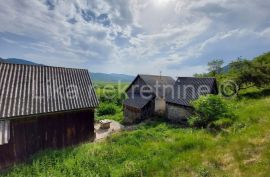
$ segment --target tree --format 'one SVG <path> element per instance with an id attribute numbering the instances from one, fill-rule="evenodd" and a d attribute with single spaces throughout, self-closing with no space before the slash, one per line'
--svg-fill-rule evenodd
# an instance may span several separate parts
<path id="1" fill-rule="evenodd" d="M 215 76 L 216 74 L 220 74 L 222 69 L 222 64 L 223 66 L 224 61 L 219 59 L 214 59 L 216 60 L 213 60 L 209 62 L 208 63 L 208 68 L 209 72 L 213 74 Z"/>
<path id="2" fill-rule="evenodd" d="M 235 117 L 235 116 L 230 105 L 221 97 L 216 95 L 208 95 L 204 96 L 201 96 L 196 100 L 192 102 L 192 104 L 194 108 L 194 112 L 195 114 L 189 118 L 188 122 L 190 126 L 201 127 L 205 128 L 207 127 L 211 127 L 220 128 L 225 127 L 230 124 L 231 124 Z"/>
<path id="3" fill-rule="evenodd" d="M 200 78 L 207 77 L 209 76 L 209 73 L 205 73 L 199 74 L 200 73 L 196 73 L 192 76 Z"/>
<path id="4" fill-rule="evenodd" d="M 231 77 L 237 85 L 238 87 L 236 91 L 239 92 L 239 90 L 244 89 L 251 87 L 255 87 L 254 86 L 259 88 L 269 86 L 270 80 L 270 57 L 259 57 L 252 61 L 240 58 L 230 63 L 230 73 Z"/>
<path id="5" fill-rule="evenodd" d="M 259 79 L 256 84 L 259 87 L 268 87 L 270 84 L 270 52 L 267 53 L 256 58 L 255 58 L 253 62 L 254 68 L 256 71 L 257 76 L 258 74 L 258 79 Z"/>

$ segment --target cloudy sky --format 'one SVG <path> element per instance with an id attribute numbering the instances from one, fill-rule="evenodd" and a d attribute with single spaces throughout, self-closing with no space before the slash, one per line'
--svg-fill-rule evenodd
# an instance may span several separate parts
<path id="1" fill-rule="evenodd" d="M 5 58 L 15 57 L 49 65 L 82 68 L 86 68 L 93 72 L 136 74 L 140 73 L 157 74 L 162 71 L 164 75 L 179 76 L 190 76 L 195 73 L 205 72 L 207 62 L 213 59 L 222 59 L 227 63 L 240 56 L 250 58 L 270 50 L 270 1 L 264 0 L 134 0 L 24 0 L 0 0 L 0 57 Z"/>

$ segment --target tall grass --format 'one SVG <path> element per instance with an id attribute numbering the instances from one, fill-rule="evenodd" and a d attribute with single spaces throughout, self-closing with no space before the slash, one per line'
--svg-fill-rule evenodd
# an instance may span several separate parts
<path id="1" fill-rule="evenodd" d="M 77 147 L 56 151 L 50 150 L 38 154 L 33 157 L 30 163 L 19 165 L 11 169 L 1 176 L 86 176 L 101 177 L 114 176 L 118 177 L 147 176 L 170 176 L 174 177 L 179 176 L 268 176 L 270 171 L 270 109 L 270 96 L 265 96 L 258 98 L 244 97 L 240 99 L 231 100 L 238 118 L 234 124 L 226 130 L 218 134 L 213 134 L 203 129 L 178 128 L 170 124 L 159 122 L 144 125 L 133 131 L 128 132 L 124 132 L 114 135 L 103 142 L 83 144 Z"/>

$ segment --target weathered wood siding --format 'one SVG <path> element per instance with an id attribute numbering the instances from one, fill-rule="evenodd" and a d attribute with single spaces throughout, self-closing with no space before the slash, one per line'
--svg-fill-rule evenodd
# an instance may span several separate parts
<path id="1" fill-rule="evenodd" d="M 135 122 L 136 120 L 140 120 L 141 116 L 141 109 L 132 107 L 125 105 L 124 106 L 124 123 L 127 124 L 131 124 Z"/>
<path id="2" fill-rule="evenodd" d="M 27 159 L 31 155 L 41 150 L 49 148 L 62 148 L 73 145 L 76 145 L 83 142 L 93 140 L 95 136 L 94 129 L 94 109 L 89 109 L 87 110 L 81 110 L 70 112 L 64 112 L 51 114 L 47 114 L 41 115 L 15 119 L 10 120 L 10 139 L 8 144 L 0 145 L 0 169 L 6 168 L 15 163 Z"/>
<path id="3" fill-rule="evenodd" d="M 155 103 L 154 99 L 150 101 L 142 108 L 140 109 L 132 107 L 125 105 L 124 106 L 124 123 L 126 124 L 130 124 L 139 122 L 143 120 L 152 116 L 153 116 L 155 107 Z"/>

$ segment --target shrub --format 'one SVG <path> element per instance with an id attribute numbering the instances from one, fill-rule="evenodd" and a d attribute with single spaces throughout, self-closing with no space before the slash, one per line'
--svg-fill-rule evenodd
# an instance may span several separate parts
<path id="1" fill-rule="evenodd" d="M 212 124 L 214 128 L 226 128 L 232 125 L 233 124 L 233 120 L 229 118 L 222 118 L 220 119 L 219 119 L 213 122 L 213 124 Z"/>
<path id="2" fill-rule="evenodd" d="M 225 127 L 231 124 L 235 116 L 231 108 L 224 99 L 219 96 L 213 95 L 205 95 L 207 96 L 202 96 L 198 99 L 196 101 L 192 102 L 192 104 L 195 110 L 195 115 L 191 117 L 188 121 L 189 125 L 197 127 L 203 127 L 203 128 L 211 126 L 218 127 L 220 128 Z"/>
<path id="3" fill-rule="evenodd" d="M 99 108 L 98 109 L 98 116 L 111 115 L 117 114 L 116 113 L 116 108 L 117 110 L 116 106 L 115 106 L 112 104 L 101 104 Z"/>
<path id="4" fill-rule="evenodd" d="M 119 106 L 121 106 L 123 102 L 126 97 L 125 98 L 125 94 L 121 93 L 123 94 L 120 94 L 116 92 L 105 92 L 107 93 L 102 93 L 104 94 L 100 95 L 100 101 L 104 103 L 111 103 L 115 104 Z"/>

